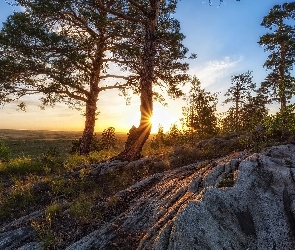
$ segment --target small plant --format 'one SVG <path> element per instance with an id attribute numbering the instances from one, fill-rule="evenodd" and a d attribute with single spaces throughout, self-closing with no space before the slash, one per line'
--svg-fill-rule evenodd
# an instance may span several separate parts
<path id="1" fill-rule="evenodd" d="M 260 126 L 256 126 L 255 129 L 247 133 L 240 136 L 239 139 L 239 143 L 244 147 L 248 149 L 252 149 L 255 152 L 260 152 L 262 148 L 266 147 L 268 145 L 269 141 L 267 134 L 266 136 L 266 131 L 264 127 Z"/>
<path id="2" fill-rule="evenodd" d="M 233 173 L 230 173 L 226 175 L 219 183 L 219 188 L 226 187 L 233 187 L 235 183 L 234 178 L 234 177 Z"/>
<path id="3" fill-rule="evenodd" d="M 42 164 L 42 167 L 46 173 L 51 173 L 52 171 L 61 170 L 63 166 L 63 161 L 59 152 L 56 147 L 52 147 L 44 153 L 42 155 L 40 159 L 40 163 Z"/>
<path id="4" fill-rule="evenodd" d="M 290 168 L 294 168 L 292 161 L 289 159 L 284 159 L 285 163 L 286 166 Z"/>
<path id="5" fill-rule="evenodd" d="M 56 217 L 59 213 L 61 210 L 61 209 L 60 205 L 56 203 L 52 203 L 51 205 L 47 206 L 45 213 L 46 217 L 46 219 L 51 225 L 52 218 Z"/>
<path id="6" fill-rule="evenodd" d="M 107 203 L 106 204 L 107 208 L 112 208 L 116 207 L 120 200 L 120 198 L 118 196 L 114 195 L 112 196 L 107 199 Z"/>
<path id="7" fill-rule="evenodd" d="M 51 228 L 51 224 L 46 221 L 47 220 L 40 222 L 36 221 L 32 221 L 31 224 L 31 226 L 35 229 L 39 236 L 41 240 L 42 244 L 42 248 L 46 250 L 49 249 L 55 249 L 55 247 L 57 244 L 57 238 L 54 232 Z"/>
<path id="8" fill-rule="evenodd" d="M 88 194 L 88 195 L 84 193 L 81 193 L 73 202 L 70 207 L 70 214 L 83 223 L 90 223 L 94 220 L 97 219 L 101 219 L 102 215 L 100 211 L 95 211 L 94 203 L 95 197 L 96 195 L 93 196 Z"/>
<path id="9" fill-rule="evenodd" d="M 101 138 L 98 138 L 96 134 L 93 134 L 91 142 L 91 145 L 90 152 L 100 151 L 105 150 L 109 150 L 113 148 L 115 148 L 117 140 L 116 141 L 115 134 L 115 128 L 113 127 L 109 127 L 102 132 Z M 72 148 L 70 152 L 70 153 L 74 154 L 79 152 L 79 148 L 81 143 L 81 139 L 77 140 L 75 140 L 72 144 Z"/>

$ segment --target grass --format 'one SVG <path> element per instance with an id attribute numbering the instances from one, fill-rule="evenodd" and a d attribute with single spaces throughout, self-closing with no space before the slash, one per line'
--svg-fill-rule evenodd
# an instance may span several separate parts
<path id="1" fill-rule="evenodd" d="M 74 131 L 58 131 L 36 130 L 14 130 L 0 129 L 0 141 L 3 141 L 6 146 L 10 149 L 12 157 L 27 156 L 34 158 L 38 157 L 45 152 L 50 150 L 54 148 L 62 155 L 69 153 L 73 142 L 81 137 L 82 132 Z M 125 141 L 127 137 L 127 133 L 122 133 L 118 132 L 120 133 L 116 133 L 117 143 L 118 148 L 122 149 Z M 96 133 L 99 135 L 101 133 Z"/>

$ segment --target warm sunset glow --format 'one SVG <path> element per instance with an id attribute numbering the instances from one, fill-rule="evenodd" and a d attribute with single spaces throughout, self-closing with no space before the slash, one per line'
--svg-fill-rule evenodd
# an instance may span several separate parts
<path id="1" fill-rule="evenodd" d="M 152 124 L 152 133 L 157 133 L 159 125 L 163 126 L 164 130 L 164 132 L 167 132 L 174 123 L 179 123 L 179 118 L 176 117 L 169 109 L 164 107 L 160 105 L 155 105 L 153 113 L 153 115 L 150 119 L 150 121 Z"/>

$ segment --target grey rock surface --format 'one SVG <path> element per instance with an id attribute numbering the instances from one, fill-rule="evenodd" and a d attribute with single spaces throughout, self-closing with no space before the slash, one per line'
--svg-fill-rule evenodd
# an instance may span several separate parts
<path id="1" fill-rule="evenodd" d="M 32 244 L 34 243 L 30 242 L 30 238 L 35 238 L 37 233 L 36 233 L 32 227 L 23 227 L 17 229 L 5 232 L 0 234 L 0 249 L 11 250 L 20 249 L 24 250 L 35 249 L 41 249 L 39 243 L 35 243 L 33 248 L 32 249 Z M 29 248 L 25 247 L 28 246 Z"/>
<path id="2" fill-rule="evenodd" d="M 137 189 L 142 185 L 143 192 L 131 199 L 129 207 L 126 211 L 101 228 L 66 249 L 127 249 L 128 247 L 136 249 L 246 249 L 295 249 L 295 145 L 283 145 L 268 149 L 263 153 L 250 155 L 244 152 L 235 154 L 210 163 L 193 164 L 167 172 L 157 176 L 154 184 L 150 186 L 143 182 L 137 184 Z M 234 186 L 224 187 L 219 184 L 229 176 L 233 177 Z M 132 186 L 128 192 L 133 193 Z"/>

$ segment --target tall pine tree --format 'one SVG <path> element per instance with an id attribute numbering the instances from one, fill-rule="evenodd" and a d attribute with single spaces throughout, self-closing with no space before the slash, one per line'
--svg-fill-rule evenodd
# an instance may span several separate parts
<path id="1" fill-rule="evenodd" d="M 264 65 L 265 68 L 270 71 L 264 82 L 262 82 L 261 87 L 268 91 L 269 94 L 274 100 L 279 102 L 281 111 L 285 109 L 288 102 L 294 94 L 294 79 L 291 74 L 295 60 L 295 35 L 294 26 L 289 23 L 292 19 L 294 25 L 295 9 L 295 2 L 290 3 L 285 3 L 281 5 L 275 5 L 263 19 L 261 25 L 269 30 L 270 32 L 260 37 L 259 43 L 264 49 L 266 51 L 270 53 Z"/>

